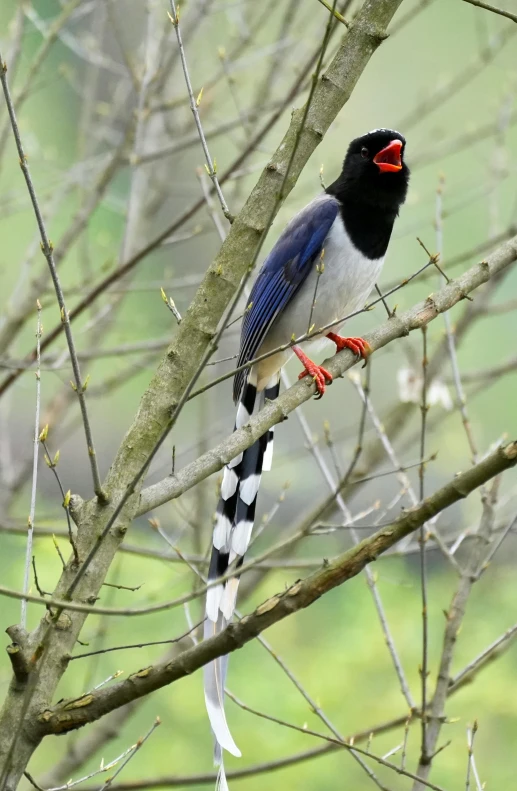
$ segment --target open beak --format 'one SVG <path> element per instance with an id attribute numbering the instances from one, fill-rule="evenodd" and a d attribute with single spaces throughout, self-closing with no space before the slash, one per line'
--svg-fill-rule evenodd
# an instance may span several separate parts
<path id="1" fill-rule="evenodd" d="M 381 172 L 397 172 L 402 169 L 401 154 L 401 150 L 403 145 L 401 141 L 396 139 L 391 141 L 388 145 L 375 155 L 373 161 L 378 167 Z"/>

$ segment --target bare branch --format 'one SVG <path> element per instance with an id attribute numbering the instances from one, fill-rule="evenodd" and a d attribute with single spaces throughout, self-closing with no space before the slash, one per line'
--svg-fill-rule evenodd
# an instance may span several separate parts
<path id="1" fill-rule="evenodd" d="M 491 12 L 509 19 L 517 23 L 517 15 L 505 10 L 491 5 L 486 3 L 481 0 L 462 0 L 474 6 Z"/>
<path id="2" fill-rule="evenodd" d="M 498 449 L 466 472 L 459 475 L 420 504 L 402 515 L 389 528 L 384 528 L 325 565 L 322 569 L 260 605 L 253 614 L 244 617 L 240 622 L 231 624 L 218 635 L 185 651 L 177 659 L 141 670 L 122 681 L 74 700 L 67 700 L 40 713 L 37 729 L 39 738 L 47 733 L 59 733 L 76 728 L 93 721 L 116 708 L 190 674 L 215 658 L 235 651 L 269 627 L 302 608 L 307 607 L 326 593 L 356 575 L 370 562 L 445 508 L 466 497 L 473 491 L 505 470 L 517 465 L 517 441 Z M 66 602 L 60 602 L 59 606 L 67 607 Z M 50 600 L 41 600 L 41 603 L 48 604 Z M 126 610 L 127 615 L 136 611 Z"/>
<path id="3" fill-rule="evenodd" d="M 340 744 L 327 743 L 320 747 L 313 748 L 284 758 L 235 770 L 226 771 L 227 780 L 244 778 L 266 773 L 331 754 L 341 748 Z M 120 783 L 113 786 L 111 791 L 141 791 L 148 788 L 177 787 L 186 787 L 194 785 L 214 784 L 217 777 L 217 773 L 205 773 L 207 774 L 190 775 L 183 777 L 175 775 Z M 387 732 L 404 724 L 405 717 L 401 717 L 370 727 L 346 737 L 345 741 L 351 744 L 357 744 L 367 740 L 372 734 L 377 735 Z M 94 786 L 85 787 L 84 791 L 94 791 Z"/>
<path id="4" fill-rule="evenodd" d="M 80 405 L 95 493 L 102 502 L 104 498 L 89 419 L 86 404 L 85 396 L 86 384 L 82 380 L 68 314 L 54 258 L 53 246 L 48 236 L 28 167 L 27 160 L 22 144 L 14 108 L 7 83 L 7 66 L 4 62 L 0 52 L 0 78 L 18 152 L 20 164 L 30 196 L 41 238 L 41 248 L 48 264 L 58 301 L 74 374 L 74 388 L 77 394 Z M 73 0 L 69 5 L 75 7 L 77 0 Z"/>
<path id="5" fill-rule="evenodd" d="M 140 515 L 178 496 L 211 474 L 217 471 L 252 443 L 273 425 L 282 421 L 293 410 L 313 396 L 315 389 L 312 383 L 299 382 L 286 393 L 282 394 L 274 403 L 268 405 L 244 427 L 235 432 L 225 441 L 170 478 L 166 479 L 143 490 L 139 499 L 136 515 Z M 393 317 L 375 331 L 365 336 L 374 351 L 381 348 L 395 339 L 409 334 L 412 330 L 419 329 L 456 304 L 476 288 L 514 262 L 517 257 L 517 236 L 510 240 L 484 261 L 476 265 L 421 303 L 402 314 Z M 343 350 L 324 365 L 336 379 L 357 362 L 351 351 Z"/>
<path id="6" fill-rule="evenodd" d="M 37 486 L 40 431 L 41 383 L 40 362 L 40 341 L 42 332 L 41 311 L 41 305 L 38 300 L 37 307 L 37 329 L 36 334 L 37 342 L 36 393 L 35 422 L 34 435 L 33 466 L 30 511 L 27 529 L 27 539 L 23 588 L 24 593 L 28 593 L 32 557 Z M 26 628 L 27 613 L 27 601 L 22 598 L 21 609 L 21 624 L 22 628 Z"/>

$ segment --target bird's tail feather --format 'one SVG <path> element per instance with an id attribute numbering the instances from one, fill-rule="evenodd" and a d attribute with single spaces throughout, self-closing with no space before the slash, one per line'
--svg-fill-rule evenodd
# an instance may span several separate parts
<path id="1" fill-rule="evenodd" d="M 221 748 L 225 749 L 239 758 L 241 754 L 232 737 L 227 724 L 224 709 L 224 689 L 227 666 L 227 657 L 219 657 L 204 666 L 204 682 L 205 702 L 210 722 L 215 738 L 214 763 L 220 765 L 222 761 Z M 211 621 L 209 617 L 205 618 L 204 631 L 204 638 L 208 639 L 223 630 L 227 626 L 224 617 L 221 613 L 216 622 Z"/>
<path id="2" fill-rule="evenodd" d="M 229 791 L 224 768 L 224 764 L 221 758 L 220 766 L 219 764 L 219 769 L 216 782 L 216 791 Z"/>
<path id="3" fill-rule="evenodd" d="M 274 432 L 271 428 L 249 448 L 233 459 L 224 469 L 220 500 L 218 505 L 213 535 L 213 545 L 208 577 L 209 582 L 224 575 L 233 562 L 238 568 L 242 563 L 251 537 L 262 470 L 271 468 Z M 224 711 L 224 691 L 228 657 L 220 657 L 204 666 L 205 699 L 207 710 L 215 740 L 215 763 L 220 766 L 216 791 L 226 791 L 227 787 L 222 758 L 222 747 L 237 757 L 241 754 L 230 733 Z M 204 635 L 206 639 L 217 634 L 224 629 L 232 617 L 235 607 L 239 578 L 233 578 L 209 589 L 207 593 Z M 257 398 L 256 375 L 252 368 L 247 378 L 238 406 L 235 426 L 236 430 L 247 423 L 254 411 Z M 261 393 L 260 408 L 266 399 L 273 400 L 279 395 L 279 374 L 275 374 Z"/>

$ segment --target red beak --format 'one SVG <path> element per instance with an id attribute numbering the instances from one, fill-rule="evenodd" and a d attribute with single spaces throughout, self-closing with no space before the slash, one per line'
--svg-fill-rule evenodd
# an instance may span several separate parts
<path id="1" fill-rule="evenodd" d="M 380 172 L 397 172 L 402 169 L 401 154 L 403 143 L 397 139 L 392 141 L 373 158 L 373 162 L 378 166 Z"/>

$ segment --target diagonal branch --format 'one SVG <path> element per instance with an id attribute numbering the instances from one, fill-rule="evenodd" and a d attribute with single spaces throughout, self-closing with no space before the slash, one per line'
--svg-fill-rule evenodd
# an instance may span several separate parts
<path id="1" fill-rule="evenodd" d="M 463 0 L 472 5 L 494 13 L 501 16 L 505 17 L 517 23 L 517 15 L 505 10 L 506 9 L 499 8 L 484 2 L 480 0 Z"/>
<path id="2" fill-rule="evenodd" d="M 7 66 L 0 53 L 0 78 L 12 129 L 19 157 L 19 163 L 24 176 L 41 238 L 41 249 L 48 265 L 60 310 L 61 320 L 66 337 L 74 376 L 74 382 L 73 387 L 77 394 L 81 412 L 93 481 L 94 492 L 100 500 L 104 498 L 90 423 L 85 400 L 86 383 L 82 379 L 67 309 L 56 266 L 53 247 L 48 235 L 30 173 L 25 152 L 22 144 L 14 107 L 7 82 Z"/>
<path id="3" fill-rule="evenodd" d="M 304 107 L 293 112 L 289 129 L 266 167 L 233 225 L 218 255 L 206 274 L 166 358 L 162 362 L 168 387 L 172 394 L 172 405 L 176 403 L 198 365 L 242 277 L 249 268 L 257 244 L 268 222 L 274 218 L 283 201 L 294 187 L 303 168 L 348 99 L 375 50 L 387 36 L 386 28 L 403 0 L 366 0 L 326 72 L 317 81 L 307 121 L 279 201 L 278 192 L 298 136 L 305 111 Z M 104 277 L 79 303 L 70 314 L 74 320 L 103 292 L 127 273 L 195 214 L 206 203 L 203 196 L 187 208 L 173 223 L 116 270 Z M 299 91 L 314 61 L 312 57 L 282 105 L 259 131 L 247 148 L 219 178 L 221 186 L 248 156 L 249 151 L 254 150 Z M 47 333 L 41 347 L 42 353 L 63 330 L 59 324 Z M 20 372 L 16 371 L 0 383 L 0 396 L 18 379 Z M 32 351 L 26 358 L 27 363 L 35 359 Z"/>
<path id="4" fill-rule="evenodd" d="M 301 609 L 308 607 L 329 591 L 355 576 L 369 563 L 441 511 L 462 499 L 503 471 L 517 465 L 517 441 L 499 448 L 466 472 L 458 475 L 418 506 L 403 514 L 389 526 L 382 529 L 339 556 L 305 579 L 297 582 L 282 593 L 275 595 L 237 623 L 230 624 L 223 632 L 187 650 L 175 659 L 142 669 L 130 675 L 126 680 L 86 694 L 76 699 L 68 699 L 42 712 L 31 726 L 37 739 L 49 733 L 61 733 L 72 730 L 94 721 L 117 708 L 188 675 L 214 659 L 237 650 L 266 629 Z"/>
<path id="5" fill-rule="evenodd" d="M 299 382 L 266 407 L 242 428 L 235 432 L 226 440 L 185 467 L 173 477 L 169 477 L 145 489 L 141 493 L 136 515 L 140 515 L 179 496 L 209 475 L 219 470 L 233 458 L 249 446 L 272 426 L 285 419 L 288 414 L 310 398 L 314 392 L 314 384 L 308 387 L 306 382 Z M 365 336 L 374 351 L 381 348 L 392 341 L 426 325 L 442 313 L 450 309 L 467 295 L 510 265 L 517 259 L 517 235 L 482 262 L 473 266 L 458 279 L 451 281 L 440 290 L 399 316 L 394 316 L 371 333 Z M 345 349 L 324 364 L 335 378 L 341 375 L 356 362 L 354 355 Z"/>
<path id="6" fill-rule="evenodd" d="M 106 536 L 87 575 L 80 577 L 73 564 L 69 562 L 55 590 L 57 598 L 74 593 L 74 598 L 91 600 L 97 594 L 134 514 L 138 498 L 131 498 L 126 502 L 128 487 L 148 460 L 171 418 L 171 413 L 179 402 L 204 358 L 222 317 L 251 261 L 259 239 L 270 217 L 293 187 L 307 161 L 350 96 L 369 60 L 386 35 L 386 28 L 403 0 L 365 0 L 352 27 L 347 33 L 325 73 L 316 81 L 309 112 L 301 109 L 294 112 L 287 134 L 260 178 L 245 206 L 236 219 L 220 252 L 204 279 L 173 341 L 142 399 L 138 412 L 119 449 L 103 486 L 109 503 L 92 500 L 82 506 L 79 518 L 77 547 L 81 558 L 87 558 L 115 512 L 116 504 L 125 503 L 116 523 Z M 0 765 L 5 755 L 7 768 L 4 773 L 10 785 L 15 787 L 38 743 L 39 736 L 29 737 L 25 730 L 37 710 L 50 700 L 65 670 L 62 658 L 71 652 L 86 617 L 86 613 L 66 612 L 67 630 L 51 629 L 44 619 L 31 635 L 31 642 L 44 652 L 27 691 L 11 685 L 0 715 L 0 728 L 7 736 L 0 744 Z M 297 142 L 297 152 L 280 199 L 278 193 Z M 16 754 L 10 736 L 17 733 Z"/>

